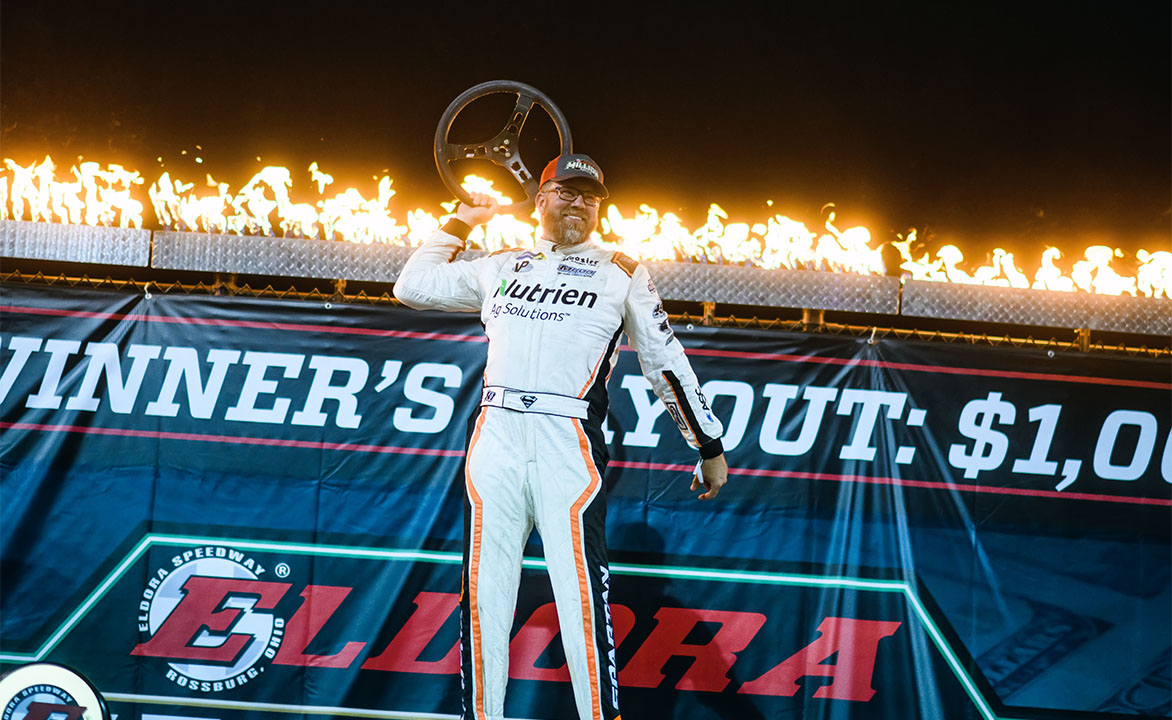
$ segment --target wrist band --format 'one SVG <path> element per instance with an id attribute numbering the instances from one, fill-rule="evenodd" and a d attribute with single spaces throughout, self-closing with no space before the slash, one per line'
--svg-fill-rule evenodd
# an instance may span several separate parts
<path id="1" fill-rule="evenodd" d="M 719 456 L 724 452 L 721 440 L 720 438 L 715 438 L 700 446 L 699 451 L 702 459 L 708 459 Z"/>
<path id="2" fill-rule="evenodd" d="M 451 235 L 459 239 L 462 243 L 466 243 L 469 236 L 473 228 L 457 218 L 450 218 L 441 230 L 445 233 Z"/>

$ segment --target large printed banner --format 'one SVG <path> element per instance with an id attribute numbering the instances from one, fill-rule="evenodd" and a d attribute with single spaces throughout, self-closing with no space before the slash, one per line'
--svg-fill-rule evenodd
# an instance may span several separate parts
<path id="1" fill-rule="evenodd" d="M 627 718 L 985 719 L 1170 717 L 1172 574 L 1172 365 L 1161 360 L 679 326 L 711 407 L 724 423 L 731 480 L 715 502 L 700 502 L 687 490 L 694 459 L 626 347 L 609 382 L 608 540 L 621 707 Z M 39 660 L 68 664 L 91 679 L 120 718 L 458 717 L 458 620 L 463 448 L 483 372 L 486 343 L 476 316 L 274 300 L 136 295 L 4 285 L 0 299 L 0 558 L 0 661 L 5 669 Z M 539 539 L 529 546 L 511 648 L 508 717 L 540 719 L 575 716 Z M 6 720 L 28 708 L 2 708 Z"/>

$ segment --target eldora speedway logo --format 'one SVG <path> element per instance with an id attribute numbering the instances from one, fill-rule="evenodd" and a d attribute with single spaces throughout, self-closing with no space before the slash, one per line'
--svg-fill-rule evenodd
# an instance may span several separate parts
<path id="1" fill-rule="evenodd" d="M 19 667 L 0 678 L 0 719 L 5 720 L 108 720 L 109 715 L 102 699 L 95 687 L 83 676 L 72 668 L 54 663 L 34 663 Z"/>
<path id="2" fill-rule="evenodd" d="M 155 570 L 142 592 L 138 608 L 138 628 L 144 639 L 130 654 L 165 659 L 164 677 L 183 688 L 202 693 L 214 693 L 234 689 L 258 678 L 276 654 L 284 634 L 285 620 L 271 612 L 287 588 L 287 584 L 259 579 L 268 572 L 265 567 L 248 555 L 230 547 L 209 545 L 180 551 Z"/>
<path id="3" fill-rule="evenodd" d="M 23 688 L 5 704 L 2 716 L 3 720 L 45 720 L 53 714 L 65 714 L 79 717 L 84 710 L 68 692 L 54 685 L 43 683 Z"/>

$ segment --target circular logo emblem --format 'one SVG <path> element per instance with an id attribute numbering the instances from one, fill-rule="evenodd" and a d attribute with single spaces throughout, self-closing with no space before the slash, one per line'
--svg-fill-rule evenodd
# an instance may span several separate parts
<path id="1" fill-rule="evenodd" d="M 139 608 L 139 629 L 150 638 L 135 649 L 134 654 L 158 657 L 167 661 L 166 678 L 182 687 L 201 692 L 218 692 L 236 688 L 257 677 L 266 668 L 265 660 L 274 658 L 284 633 L 284 620 L 269 612 L 273 606 L 269 593 L 271 583 L 258 579 L 266 570 L 251 558 L 232 548 L 212 546 L 186 551 L 172 558 L 171 569 L 163 567 L 157 569 L 143 592 Z"/>
<path id="2" fill-rule="evenodd" d="M 17 668 L 0 679 L 0 720 L 45 720 L 63 718 L 70 720 L 106 720 L 108 716 L 104 703 L 96 689 L 79 673 L 65 666 L 49 663 L 36 663 Z"/>

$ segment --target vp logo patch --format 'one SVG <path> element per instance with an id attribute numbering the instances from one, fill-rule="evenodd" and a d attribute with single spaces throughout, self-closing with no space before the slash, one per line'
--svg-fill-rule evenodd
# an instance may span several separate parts
<path id="1" fill-rule="evenodd" d="M 538 261 L 546 259 L 544 253 L 536 253 L 532 251 L 525 251 L 517 256 L 517 261 L 514 266 L 514 272 L 520 273 L 524 272 L 528 272 L 534 268 L 530 261 Z"/>

